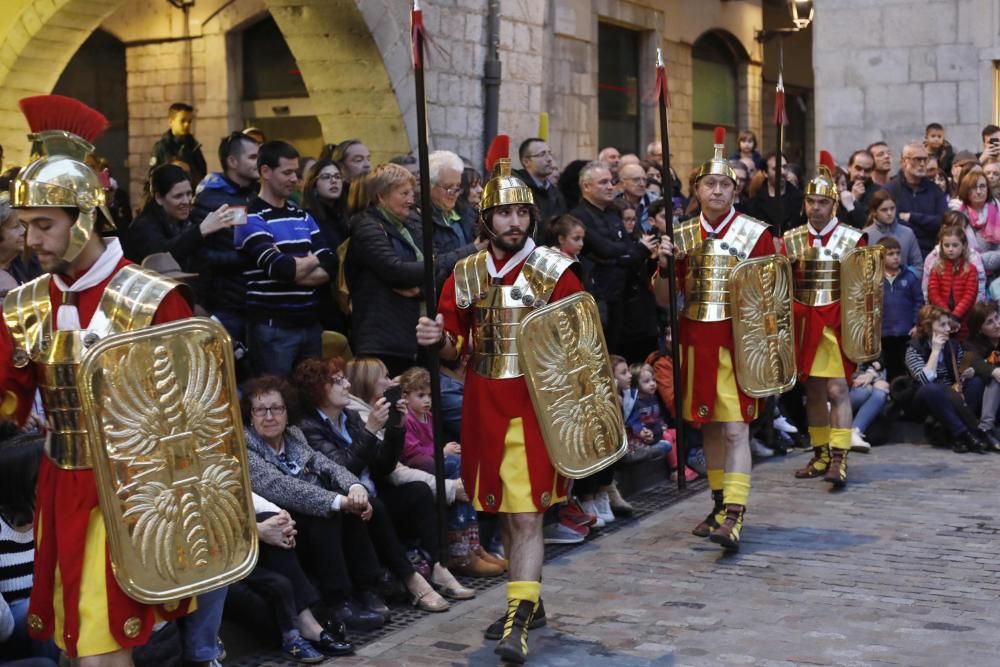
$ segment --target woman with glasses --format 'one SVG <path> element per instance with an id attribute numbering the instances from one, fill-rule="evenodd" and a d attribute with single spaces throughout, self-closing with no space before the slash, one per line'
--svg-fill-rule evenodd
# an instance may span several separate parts
<path id="1" fill-rule="evenodd" d="M 371 410 L 364 419 L 349 407 L 352 401 L 351 384 L 345 374 L 345 364 L 340 358 L 326 360 L 312 359 L 304 361 L 296 368 L 293 379 L 303 399 L 305 411 L 300 424 L 310 447 L 358 476 L 368 492 L 367 499 L 374 511 L 368 526 L 370 536 L 388 569 L 407 587 L 415 607 L 432 612 L 446 611 L 450 604 L 438 595 L 409 560 L 399 538 L 414 540 L 430 555 L 431 579 L 448 598 L 461 599 L 473 598 L 476 592 L 461 586 L 442 563 L 437 562 L 438 535 L 433 495 L 426 484 L 419 482 L 393 484 L 389 477 L 398 464 L 404 441 L 405 429 L 399 415 L 390 423 L 391 412 L 406 413 L 405 399 L 391 406 L 384 396 L 371 397 Z"/>
<path id="2" fill-rule="evenodd" d="M 296 553 L 307 570 L 316 578 L 322 602 L 331 615 L 351 629 L 364 631 L 379 628 L 385 623 L 383 615 L 354 600 L 352 577 L 365 585 L 374 586 L 380 576 L 375 552 L 369 537 L 367 525 L 372 519 L 374 511 L 368 497 L 368 492 L 361 480 L 347 469 L 312 449 L 300 429 L 289 424 L 289 409 L 295 407 L 291 386 L 283 379 L 266 375 L 248 382 L 243 388 L 241 405 L 246 421 L 245 435 L 252 487 L 255 493 L 289 512 L 296 526 Z"/>
<path id="3" fill-rule="evenodd" d="M 981 169 L 974 169 L 965 174 L 959 184 L 957 209 L 966 215 L 975 236 L 975 247 L 979 252 L 988 273 L 995 274 L 1000 268 L 1000 210 L 996 201 L 989 197 L 989 185 L 986 176 Z"/>

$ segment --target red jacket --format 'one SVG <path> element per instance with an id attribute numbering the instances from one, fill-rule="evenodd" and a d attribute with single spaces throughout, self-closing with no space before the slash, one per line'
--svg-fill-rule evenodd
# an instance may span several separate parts
<path id="1" fill-rule="evenodd" d="M 936 266 L 932 269 L 928 278 L 928 302 L 946 309 L 957 319 L 964 321 L 969 311 L 976 300 L 978 287 L 976 270 L 969 261 L 964 261 L 962 267 L 957 273 L 953 271 L 953 264 L 951 260 L 941 259 L 945 269 L 941 272 Z"/>

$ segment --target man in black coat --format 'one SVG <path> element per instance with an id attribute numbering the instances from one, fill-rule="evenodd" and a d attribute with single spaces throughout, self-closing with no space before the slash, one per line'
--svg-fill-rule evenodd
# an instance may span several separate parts
<path id="1" fill-rule="evenodd" d="M 748 204 L 748 214 L 770 225 L 772 233 L 777 235 L 800 225 L 804 221 L 803 212 L 803 196 L 800 190 L 787 181 L 787 159 L 783 156 L 782 162 L 785 178 L 781 179 L 783 188 L 779 199 L 775 192 L 776 187 L 777 173 L 775 166 L 776 162 L 776 154 L 772 152 L 765 159 L 767 167 L 767 180 Z M 781 205 L 781 218 L 779 222 L 778 209 Z"/>
<path id="2" fill-rule="evenodd" d="M 550 182 L 549 178 L 556 168 L 555 160 L 549 145 L 541 138 L 533 137 L 525 140 L 520 144 L 518 155 L 523 168 L 519 170 L 513 170 L 512 174 L 521 179 L 532 191 L 535 203 L 540 213 L 540 223 L 535 230 L 535 242 L 541 244 L 545 243 L 545 223 L 553 216 L 567 213 L 567 206 L 561 190 Z"/>
<path id="3" fill-rule="evenodd" d="M 580 172 L 581 204 L 570 213 L 583 222 L 586 232 L 582 256 L 593 264 L 592 280 L 588 287 L 598 303 L 609 351 L 614 354 L 620 354 L 621 327 L 624 319 L 624 296 L 626 281 L 629 271 L 636 263 L 653 255 L 657 248 L 657 243 L 651 235 L 644 235 L 640 241 L 634 241 L 625 234 L 619 213 L 613 205 L 614 189 L 610 170 L 601 162 L 594 161 L 584 166 Z"/>

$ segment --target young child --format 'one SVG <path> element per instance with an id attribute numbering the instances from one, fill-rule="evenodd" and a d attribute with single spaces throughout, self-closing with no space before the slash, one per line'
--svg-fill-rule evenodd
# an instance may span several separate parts
<path id="1" fill-rule="evenodd" d="M 977 299 L 978 279 L 976 271 L 969 262 L 969 242 L 965 233 L 954 226 L 941 227 L 938 237 L 939 257 L 928 278 L 928 303 L 948 310 L 954 319 L 960 323 L 959 338 L 964 338 L 967 332 L 966 321 L 969 311 Z"/>
<path id="2" fill-rule="evenodd" d="M 758 150 L 758 143 L 754 132 L 750 130 L 741 130 L 738 135 L 738 146 L 739 150 L 735 152 L 730 156 L 729 160 L 738 160 L 747 166 L 748 173 L 748 177 L 752 177 L 754 171 L 766 170 L 766 165 L 761 155 Z"/>
<path id="3" fill-rule="evenodd" d="M 664 418 L 664 410 L 660 403 L 653 368 L 649 364 L 637 363 L 630 366 L 631 382 L 631 389 L 634 393 L 634 401 L 631 410 L 626 419 L 631 446 L 635 449 L 648 449 L 654 452 L 661 452 L 664 456 L 672 450 L 672 444 L 665 439 L 666 425 Z"/>
<path id="4" fill-rule="evenodd" d="M 404 465 L 434 474 L 434 439 L 431 415 L 431 387 L 429 371 L 421 367 L 414 367 L 405 371 L 400 377 L 400 386 L 407 403 L 406 432 L 403 450 L 399 461 Z M 506 562 L 496 558 L 480 546 L 477 514 L 471 503 L 456 500 L 448 509 L 449 570 L 469 576 L 497 576 L 504 572 Z M 444 446 L 445 462 L 445 478 L 450 479 L 459 479 L 461 448 L 458 442 L 449 442 Z"/>
<path id="5" fill-rule="evenodd" d="M 549 245 L 558 249 L 565 255 L 574 259 L 578 259 L 583 247 L 586 229 L 583 223 L 573 215 L 565 214 L 553 217 L 547 222 L 548 232 L 548 241 Z"/>
<path id="6" fill-rule="evenodd" d="M 913 335 L 919 310 L 925 304 L 919 278 L 910 267 L 902 265 L 901 245 L 897 239 L 891 236 L 884 236 L 877 243 L 885 248 L 883 290 L 882 349 L 888 378 L 890 381 L 896 377 L 907 374 L 905 362 L 905 353 L 909 338 Z"/>
<path id="7" fill-rule="evenodd" d="M 952 146 L 945 138 L 945 129 L 940 123 L 932 122 L 926 126 L 925 132 L 924 143 L 928 153 L 929 158 L 938 160 L 939 169 L 947 173 L 951 171 L 954 155 L 954 150 Z"/>

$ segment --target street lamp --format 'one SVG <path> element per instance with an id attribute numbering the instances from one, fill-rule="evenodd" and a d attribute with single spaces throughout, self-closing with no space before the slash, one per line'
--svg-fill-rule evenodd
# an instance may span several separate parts
<path id="1" fill-rule="evenodd" d="M 755 32 L 755 40 L 761 43 L 765 43 L 777 36 L 798 32 L 808 27 L 812 22 L 814 15 L 814 4 L 813 0 L 787 0 L 788 9 L 792 19 L 793 27 L 762 30 Z"/>

